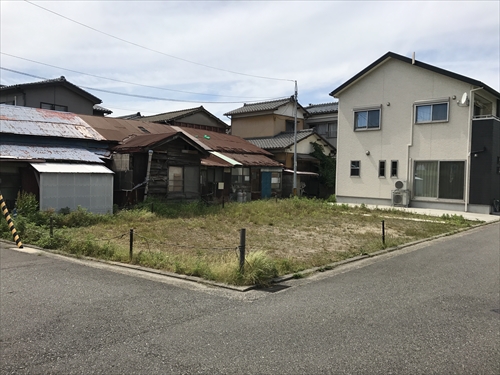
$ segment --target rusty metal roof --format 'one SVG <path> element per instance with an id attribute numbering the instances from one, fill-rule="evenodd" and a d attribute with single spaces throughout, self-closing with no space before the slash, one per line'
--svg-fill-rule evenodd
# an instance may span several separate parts
<path id="1" fill-rule="evenodd" d="M 104 163 L 96 154 L 85 149 L 66 147 L 53 147 L 13 144 L 0 144 L 0 159 L 19 160 L 50 160 L 75 161 L 93 163 Z"/>
<path id="2" fill-rule="evenodd" d="M 161 134 L 170 133 L 171 131 L 167 125 L 143 121 L 122 119 L 87 115 L 79 115 L 79 117 L 93 128 L 107 140 L 110 141 L 119 142 L 132 135 L 155 134 Z"/>
<path id="3" fill-rule="evenodd" d="M 0 133 L 7 133 L 19 135 L 26 135 L 50 137 L 70 138 L 75 139 L 84 139 L 101 141 L 106 139 L 84 121 L 82 120 L 80 116 L 73 113 L 9 105 L 0 105 Z"/>
<path id="4" fill-rule="evenodd" d="M 141 119 L 145 121 L 156 122 L 168 122 L 170 123 L 179 121 L 188 116 L 190 116 L 198 113 L 202 113 L 206 115 L 217 123 L 223 128 L 228 129 L 229 125 L 208 111 L 202 106 L 199 107 L 174 111 L 148 116 L 143 116 Z"/>
<path id="5" fill-rule="evenodd" d="M 250 154 L 244 154 L 224 153 L 212 152 L 209 156 L 202 159 L 201 164 L 205 166 L 216 167 L 232 167 L 236 166 L 255 167 L 269 167 L 282 168 L 283 166 L 282 164 L 264 155 Z"/>
<path id="6" fill-rule="evenodd" d="M 246 154 L 258 154 L 272 156 L 271 153 L 253 144 L 242 138 L 236 136 L 193 128 L 175 127 L 185 133 L 189 134 L 200 142 L 207 146 L 211 150 L 219 152 L 237 153 Z"/>

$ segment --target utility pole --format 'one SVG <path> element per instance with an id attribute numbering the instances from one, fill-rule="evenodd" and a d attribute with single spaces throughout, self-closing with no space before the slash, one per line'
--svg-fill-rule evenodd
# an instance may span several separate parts
<path id="1" fill-rule="evenodd" d="M 298 99 L 298 94 L 297 81 L 295 80 L 294 107 L 294 155 L 293 166 L 294 164 L 293 173 L 293 195 L 297 197 L 297 121 Z"/>

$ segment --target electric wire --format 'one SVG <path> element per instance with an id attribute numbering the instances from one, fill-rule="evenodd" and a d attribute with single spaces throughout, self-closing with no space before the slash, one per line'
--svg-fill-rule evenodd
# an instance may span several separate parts
<path id="1" fill-rule="evenodd" d="M 195 100 L 181 99 L 165 98 L 127 93 L 95 88 L 86 86 L 78 85 L 78 87 L 88 90 L 101 92 L 116 95 L 145 99 L 163 101 L 175 102 L 188 103 L 227 104 L 238 104 L 242 101 L 213 101 Z M 45 77 L 42 77 L 28 73 L 0 66 L 0 69 L 27 76 L 44 80 L 51 80 Z M 256 102 L 258 101 L 250 101 L 247 103 Z M 280 97 L 275 100 L 280 99 Z"/>
<path id="2" fill-rule="evenodd" d="M 224 72 L 238 75 L 256 78 L 269 80 L 284 81 L 295 82 L 294 80 L 281 78 L 270 77 L 248 74 L 211 66 L 182 58 L 165 53 L 127 40 L 113 35 L 90 26 L 75 20 L 56 12 L 41 6 L 32 2 L 28 0 L 24 0 L 25 2 L 72 22 L 96 32 L 128 44 L 156 53 L 175 59 L 195 65 L 201 66 L 207 68 Z"/>
<path id="3" fill-rule="evenodd" d="M 78 71 L 49 64 L 17 56 L 4 52 L 0 52 L 0 54 L 22 60 L 46 66 L 79 74 L 107 80 L 115 82 L 128 84 L 147 88 L 151 88 L 160 90 L 176 92 L 196 95 L 207 96 L 213 96 L 234 98 L 262 100 L 271 100 L 268 98 L 251 97 L 235 96 L 225 95 L 204 93 L 200 93 L 159 87 L 130 82 L 111 78 Z"/>

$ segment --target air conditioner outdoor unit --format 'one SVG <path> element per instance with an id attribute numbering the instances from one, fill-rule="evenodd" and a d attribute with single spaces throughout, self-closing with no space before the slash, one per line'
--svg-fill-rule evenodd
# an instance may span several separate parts
<path id="1" fill-rule="evenodd" d="M 395 189 L 400 190 L 406 190 L 407 188 L 407 186 L 406 181 L 397 180 L 395 183 Z"/>
<path id="2" fill-rule="evenodd" d="M 392 191 L 392 206 L 408 207 L 410 199 L 410 195 L 408 190 L 397 189 Z"/>

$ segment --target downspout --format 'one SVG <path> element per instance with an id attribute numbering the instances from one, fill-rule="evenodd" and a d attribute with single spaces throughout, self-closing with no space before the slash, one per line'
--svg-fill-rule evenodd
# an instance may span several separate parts
<path id="1" fill-rule="evenodd" d="M 471 153 L 472 129 L 473 109 L 474 103 L 473 96 L 473 92 L 483 89 L 483 87 L 478 87 L 478 88 L 470 90 L 469 98 L 469 116 L 468 121 L 469 121 L 468 125 L 467 154 L 467 160 L 465 182 L 466 182 L 465 189 L 465 197 L 464 212 L 468 211 L 469 202 L 470 198 L 469 196 L 470 192 L 470 175 Z"/>
<path id="2" fill-rule="evenodd" d="M 148 160 L 146 178 L 145 182 L 146 182 L 144 197 L 144 201 L 146 201 L 148 195 L 149 185 L 150 172 L 152 159 L 153 154 L 153 150 L 149 150 L 148 153 Z"/>
<path id="3" fill-rule="evenodd" d="M 416 107 L 412 106 L 410 120 L 411 121 L 410 128 L 410 142 L 407 146 L 407 158 L 406 156 L 407 162 L 407 176 L 406 180 L 407 186 L 411 186 L 410 195 L 410 200 L 411 200 L 413 193 L 414 195 L 412 172 L 413 168 L 412 167 L 412 160 L 410 157 L 410 149 L 413 145 L 414 125 L 414 114 L 415 108 Z"/>

